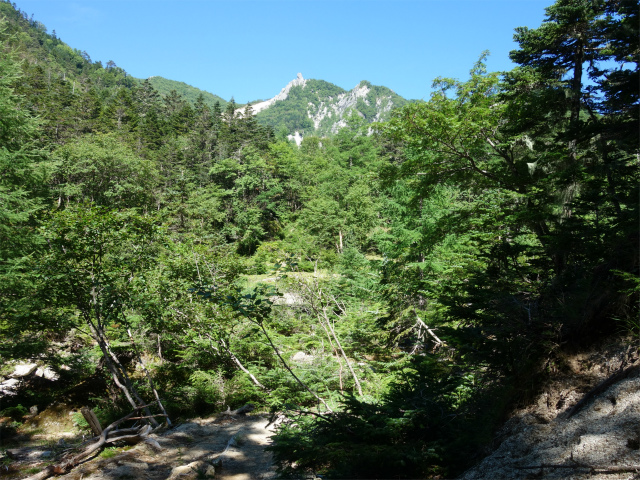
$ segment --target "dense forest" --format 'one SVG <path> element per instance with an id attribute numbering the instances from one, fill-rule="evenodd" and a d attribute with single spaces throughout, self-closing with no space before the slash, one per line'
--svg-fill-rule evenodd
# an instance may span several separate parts
<path id="1" fill-rule="evenodd" d="M 639 254 L 638 2 L 634 0 L 556 0 L 538 29 L 516 28 L 511 72 L 487 72 L 483 53 L 465 79 L 436 78 L 429 101 L 409 103 L 394 111 L 390 121 L 372 126 L 357 114 L 336 135 L 325 138 L 306 136 L 299 147 L 256 119 L 249 104 L 240 115 L 234 102 L 210 105 L 201 97 L 193 103 L 174 91 L 161 95 L 148 81 L 138 82 L 111 61 L 105 65 L 72 48 L 12 3 L 0 1 L 0 369 L 11 370 L 16 362 L 32 361 L 57 371 L 59 380 L 27 383 L 14 395 L 2 398 L 4 415 L 58 401 L 90 406 L 106 424 L 153 400 L 151 411 L 176 419 L 234 408 L 251 402 L 264 412 L 281 412 L 296 422 L 284 423 L 272 448 L 283 476 L 310 470 L 335 478 L 404 478 L 454 476 L 475 462 L 508 410 L 534 393 L 564 347 L 587 344 L 621 331 L 638 336 Z"/>

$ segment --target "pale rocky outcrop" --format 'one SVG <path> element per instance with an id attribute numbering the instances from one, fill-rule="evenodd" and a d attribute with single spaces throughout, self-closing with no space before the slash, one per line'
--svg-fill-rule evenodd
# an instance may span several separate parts
<path id="1" fill-rule="evenodd" d="M 640 362 L 632 349 L 623 355 L 618 354 L 605 361 L 596 354 L 567 363 L 580 364 L 574 372 L 553 385 L 539 397 L 537 403 L 515 414 L 503 427 L 496 438 L 498 445 L 494 452 L 459 478 L 463 480 L 523 479 L 534 478 L 552 479 L 617 480 L 635 478 L 632 467 L 640 467 Z M 587 399 L 583 407 L 572 414 L 572 408 L 588 392 L 606 378 L 618 373 L 629 372 L 618 380 Z"/>
<path id="2" fill-rule="evenodd" d="M 315 111 L 312 110 L 316 107 L 312 104 L 309 104 L 309 108 L 307 112 L 308 116 L 314 122 L 314 126 L 317 130 L 326 117 L 338 119 L 331 128 L 331 133 L 337 133 L 342 127 L 346 126 L 346 122 L 343 118 L 351 108 L 355 107 L 359 98 L 362 98 L 368 106 L 369 103 L 365 96 L 371 91 L 369 87 L 361 82 L 353 89 L 349 92 L 340 94 L 335 99 L 329 98 L 330 103 L 321 102 Z"/>
<path id="3" fill-rule="evenodd" d="M 300 146 L 302 142 L 303 138 L 299 131 L 295 131 L 294 135 L 289 135 L 286 137 L 290 140 L 292 140 L 297 144 L 295 145 Z"/>
<path id="4" fill-rule="evenodd" d="M 49 366 L 39 366 L 35 363 L 15 364 L 12 374 L 7 375 L 6 379 L 0 382 L 0 398 L 4 396 L 15 396 L 23 381 L 27 377 L 34 375 L 51 381 L 55 381 L 59 379 L 59 375 Z"/>
<path id="5" fill-rule="evenodd" d="M 59 379 L 59 375 L 53 370 L 49 367 L 47 366 L 43 366 L 45 367 L 38 367 L 35 371 L 35 375 L 44 378 L 48 380 L 55 381 Z"/>
<path id="6" fill-rule="evenodd" d="M 3 381 L 0 385 L 0 397 L 5 396 L 13 396 L 17 394 L 17 390 L 19 386 L 20 382 L 18 379 L 12 379 L 14 378 Z"/>

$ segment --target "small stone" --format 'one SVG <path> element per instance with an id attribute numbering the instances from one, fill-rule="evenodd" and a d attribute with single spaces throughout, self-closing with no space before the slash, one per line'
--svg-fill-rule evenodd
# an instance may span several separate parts
<path id="1" fill-rule="evenodd" d="M 147 463 L 143 462 L 122 462 L 121 466 L 125 466 L 138 470 L 147 470 L 149 469 L 149 465 Z"/>

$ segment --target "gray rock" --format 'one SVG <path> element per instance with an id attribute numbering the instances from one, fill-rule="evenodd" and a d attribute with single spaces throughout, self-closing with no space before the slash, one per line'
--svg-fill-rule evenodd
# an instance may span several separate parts
<path id="1" fill-rule="evenodd" d="M 291 357 L 291 361 L 298 363 L 304 363 L 309 364 L 313 363 L 314 357 L 314 356 L 306 354 L 305 352 L 300 351 Z"/>
<path id="2" fill-rule="evenodd" d="M 105 477 L 110 479 L 115 478 L 140 478 L 145 475 L 143 472 L 150 470 L 148 464 L 143 462 L 123 461 L 120 461 L 115 464 L 108 465 L 104 467 Z"/>
<path id="3" fill-rule="evenodd" d="M 16 378 L 21 378 L 27 376 L 31 374 L 37 370 L 38 365 L 34 363 L 32 364 L 20 364 L 15 366 L 14 372 L 9 377 Z"/>
<path id="4" fill-rule="evenodd" d="M 183 423 L 174 429 L 173 432 L 178 433 L 182 433 L 192 437 L 202 436 L 204 432 L 201 426 L 195 423 Z"/>
<path id="5" fill-rule="evenodd" d="M 0 396 L 12 396 L 17 394 L 16 390 L 20 383 L 20 380 L 14 378 L 3 381 L 5 382 L 0 383 Z"/>
<path id="6" fill-rule="evenodd" d="M 175 432 L 168 435 L 166 436 L 170 439 L 178 442 L 185 443 L 192 443 L 194 440 L 193 436 L 187 433 L 183 432 Z"/>
<path id="7" fill-rule="evenodd" d="M 121 465 L 109 471 L 109 478 L 139 478 L 137 469 L 133 468 L 128 465 Z"/>
<path id="8" fill-rule="evenodd" d="M 199 461 L 192 462 L 187 465 L 180 466 L 173 468 L 169 477 L 168 480 L 194 480 L 200 478 L 204 475 L 206 477 L 213 477 L 215 474 L 215 467 L 201 460 Z"/>
<path id="9" fill-rule="evenodd" d="M 35 370 L 35 375 L 44 378 L 48 380 L 55 381 L 59 379 L 59 375 L 53 370 L 48 366 L 44 366 L 46 367 L 40 367 Z"/>

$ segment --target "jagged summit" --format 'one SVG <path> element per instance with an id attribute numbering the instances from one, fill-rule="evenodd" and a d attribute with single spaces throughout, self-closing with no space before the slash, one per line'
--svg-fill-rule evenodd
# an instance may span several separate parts
<path id="1" fill-rule="evenodd" d="M 387 87 L 375 86 L 365 80 L 361 81 L 350 92 L 323 80 L 305 79 L 300 72 L 296 78 L 290 82 L 273 98 L 252 105 L 253 112 L 261 123 L 272 126 L 277 132 L 286 129 L 288 135 L 299 143 L 303 137 L 308 135 L 329 136 L 336 134 L 340 129 L 347 125 L 347 119 L 355 113 L 368 123 L 387 120 L 391 109 L 404 105 L 408 102 Z M 245 109 L 239 109 L 240 114 Z"/>
<path id="2" fill-rule="evenodd" d="M 272 98 L 268 100 L 251 105 L 253 110 L 255 114 L 256 114 L 272 106 L 275 102 L 280 101 L 287 99 L 290 91 L 292 87 L 300 86 L 305 87 L 306 81 L 301 73 L 297 73 L 297 77 L 291 81 L 281 90 L 279 94 Z"/>

